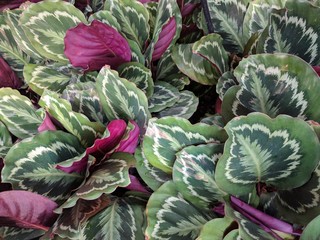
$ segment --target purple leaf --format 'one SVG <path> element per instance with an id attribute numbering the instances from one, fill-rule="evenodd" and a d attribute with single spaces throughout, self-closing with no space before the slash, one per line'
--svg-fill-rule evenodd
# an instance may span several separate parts
<path id="1" fill-rule="evenodd" d="M 86 70 L 99 70 L 105 65 L 109 65 L 115 70 L 120 64 L 131 61 L 131 50 L 129 45 L 125 38 L 120 35 L 114 28 L 97 20 L 95 20 L 88 26 L 82 23 L 75 27 L 68 30 L 64 39 L 65 45 L 64 53 L 74 67 L 80 67 Z"/>
<path id="2" fill-rule="evenodd" d="M 81 173 L 86 169 L 88 162 L 89 157 L 88 156 L 87 154 L 82 155 L 84 156 L 79 156 L 79 160 L 76 160 L 72 162 L 71 166 L 62 166 L 61 164 L 57 164 L 56 167 L 56 169 L 58 169 L 67 173 L 72 173 L 76 172 L 77 173 Z"/>
<path id="3" fill-rule="evenodd" d="M 0 0 L 0 10 L 1 12 L 6 9 L 13 9 L 17 8 L 23 3 L 29 1 L 27 2 L 31 2 L 34 3 L 39 2 L 43 0 L 10 0 L 12 1 L 4 0 Z"/>
<path id="4" fill-rule="evenodd" d="M 185 17 L 191 14 L 194 10 L 196 8 L 200 5 L 199 4 L 189 3 L 188 3 L 184 5 L 183 6 L 181 9 L 181 13 L 182 17 Z"/>
<path id="5" fill-rule="evenodd" d="M 45 117 L 42 123 L 38 128 L 38 132 L 44 132 L 42 131 L 53 130 L 51 131 L 57 130 L 56 126 L 54 124 L 51 119 L 49 114 L 46 111 L 45 116 Z"/>
<path id="6" fill-rule="evenodd" d="M 319 77 L 320 75 L 320 66 L 313 66 L 313 68 L 316 72 L 318 75 Z"/>
<path id="7" fill-rule="evenodd" d="M 152 55 L 152 61 L 155 61 L 161 58 L 162 55 L 167 49 L 171 43 L 176 33 L 176 22 L 174 17 L 172 17 L 167 24 L 164 25 L 158 39 L 157 43 L 155 44 L 154 51 Z"/>
<path id="8" fill-rule="evenodd" d="M 0 88 L 5 87 L 10 87 L 16 89 L 20 88 L 22 86 L 22 82 L 17 76 L 7 63 L 1 56 L 0 59 Z"/>
<path id="9" fill-rule="evenodd" d="M 134 175 L 129 174 L 129 176 L 131 183 L 125 188 L 129 190 L 141 192 L 150 194 L 150 193 L 140 182 L 137 177 L 133 176 Z"/>
<path id="10" fill-rule="evenodd" d="M 267 227 L 267 228 L 277 230 L 282 232 L 300 236 L 301 234 L 300 232 L 294 229 L 292 225 L 288 223 L 273 217 L 245 203 L 235 197 L 231 196 L 230 199 L 231 199 L 232 207 L 237 211 L 238 211 L 246 217 L 257 225 Z"/>
<path id="11" fill-rule="evenodd" d="M 107 130 L 109 131 L 109 136 L 108 136 L 104 138 L 95 140 L 95 141 L 94 145 L 88 148 L 87 149 L 87 154 L 89 154 L 97 158 L 99 158 L 103 157 L 112 150 L 117 147 L 117 146 L 121 140 L 126 131 L 127 125 L 125 121 L 120 119 L 119 119 L 111 121 L 107 126 Z"/>
<path id="12" fill-rule="evenodd" d="M 136 148 L 138 144 L 140 131 L 138 126 L 137 123 L 132 120 L 130 120 L 130 122 L 133 126 L 133 129 L 129 129 L 127 135 L 126 133 L 126 137 L 124 136 L 121 140 L 119 146 L 114 152 L 124 152 L 132 154 L 134 153 Z"/>
<path id="13" fill-rule="evenodd" d="M 11 191 L 0 192 L 0 226 L 6 226 L 23 228 L 27 228 L 38 229 L 47 231 L 48 229 L 53 223 L 58 216 L 52 211 L 58 206 L 55 202 L 45 197 L 32 192 L 17 190 L 13 190 Z"/>

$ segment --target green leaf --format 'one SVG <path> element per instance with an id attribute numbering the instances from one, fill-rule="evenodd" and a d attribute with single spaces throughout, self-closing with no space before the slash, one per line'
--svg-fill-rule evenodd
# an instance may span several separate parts
<path id="1" fill-rule="evenodd" d="M 149 100 L 149 110 L 151 113 L 154 112 L 158 112 L 168 107 L 172 106 L 178 101 L 179 97 L 179 91 L 175 87 L 168 83 L 161 81 L 156 81 L 154 87 L 154 92 L 150 99 Z"/>
<path id="2" fill-rule="evenodd" d="M 35 92 L 40 95 L 42 95 L 43 91 L 47 89 L 51 91 L 61 93 L 66 87 L 69 84 L 70 80 L 70 76 L 64 74 L 54 67 L 50 66 L 46 66 L 33 64 L 26 64 L 23 71 L 24 78 L 30 88 Z"/>
<path id="3" fill-rule="evenodd" d="M 288 190 L 302 185 L 310 179 L 312 173 L 318 164 L 320 155 L 320 146 L 318 138 L 310 126 L 304 121 L 284 115 L 281 115 L 274 119 L 260 113 L 253 113 L 246 116 L 235 118 L 228 123 L 225 128 L 229 136 L 225 146 L 224 152 L 217 164 L 215 178 L 220 188 L 230 194 L 235 195 L 242 196 L 250 193 L 256 189 L 256 185 L 261 183 L 279 190 Z"/>
<path id="4" fill-rule="evenodd" d="M 130 81 L 136 84 L 138 88 L 142 90 L 146 95 L 148 98 L 152 96 L 154 91 L 154 84 L 153 82 L 151 70 L 147 68 L 142 64 L 137 62 L 129 62 L 131 63 L 126 63 L 121 65 L 117 70 L 118 72 L 120 77 L 125 78 Z"/>
<path id="5" fill-rule="evenodd" d="M 5 125 L 0 121 L 0 159 L 5 157 L 7 153 L 11 147 L 12 145 L 12 141 L 10 133 Z"/>
<path id="6" fill-rule="evenodd" d="M 47 91 L 43 93 L 43 94 L 38 104 L 47 110 L 50 114 L 53 117 L 60 122 L 65 129 L 77 137 L 85 147 L 91 146 L 94 142 L 99 133 L 103 133 L 105 129 L 104 125 L 98 122 L 92 122 L 83 114 L 72 111 L 71 104 L 67 100 L 60 98 L 58 94 L 51 92 Z"/>
<path id="7" fill-rule="evenodd" d="M 237 81 L 233 73 L 234 72 L 228 71 L 224 73 L 223 74 L 218 80 L 216 87 L 216 91 L 219 95 L 220 99 L 223 99 L 225 94 L 229 88 L 235 85 L 237 85 Z"/>
<path id="8" fill-rule="evenodd" d="M 155 191 L 164 183 L 170 180 L 171 180 L 171 175 L 168 174 L 157 168 L 153 166 L 149 163 L 140 147 L 138 147 L 135 152 L 135 158 L 137 162 L 135 166 L 139 174 L 139 175 L 146 184 L 154 191 Z"/>
<path id="9" fill-rule="evenodd" d="M 10 26 L 6 23 L 4 14 L 0 14 L 0 52 L 1 56 L 5 59 L 13 70 L 15 70 L 20 76 L 23 74 L 21 74 L 24 64 L 27 64 L 30 60 L 27 55 L 23 52 L 14 39 Z"/>
<path id="10" fill-rule="evenodd" d="M 267 27 L 271 13 L 273 9 L 279 9 L 284 7 L 286 1 L 280 0 L 254 0 L 256 1 L 251 1 L 246 12 L 243 25 L 243 33 L 247 40 L 248 39 L 256 33 L 261 32 Z"/>
<path id="11" fill-rule="evenodd" d="M 280 52 L 289 53 L 297 56 L 314 66 L 316 65 L 320 65 L 320 55 L 318 50 L 320 45 L 320 39 L 319 35 L 320 29 L 320 19 L 317 17 L 320 13 L 320 8 L 307 1 L 286 0 L 285 9 L 277 10 L 273 10 L 271 14 L 268 26 L 266 27 L 258 41 L 257 52 L 260 53 L 269 53 Z"/>
<path id="12" fill-rule="evenodd" d="M 288 190 L 283 190 L 277 191 L 275 195 L 268 204 L 277 209 L 277 214 L 287 221 L 293 223 L 302 225 L 306 225 L 314 218 L 320 214 L 320 164 L 317 168 L 313 173 L 309 181 L 305 184 L 300 187 Z"/>
<path id="13" fill-rule="evenodd" d="M 141 51 L 143 50 L 147 41 L 149 37 L 149 30 L 150 28 L 148 23 L 149 19 L 149 15 L 147 9 L 139 1 L 125 0 L 110 0 L 105 4 L 104 9 L 110 11 L 111 15 L 115 17 L 121 28 L 121 32 L 127 39 L 135 41 L 139 46 Z"/>
<path id="14" fill-rule="evenodd" d="M 163 110 L 156 114 L 157 117 L 160 118 L 167 116 L 171 116 L 180 117 L 188 119 L 196 112 L 199 103 L 199 99 L 195 96 L 193 92 L 185 90 L 179 93 L 179 98 L 177 102 L 172 106 Z"/>
<path id="15" fill-rule="evenodd" d="M 44 231 L 42 230 L 28 229 L 24 228 L 6 227 L 0 227 L 0 238 L 4 240 L 16 239 L 31 240 L 35 238 L 39 237 L 44 234 Z"/>
<path id="16" fill-rule="evenodd" d="M 23 10 L 19 9 L 15 9 L 17 10 L 8 11 L 4 11 L 4 14 L 6 22 L 10 28 L 11 32 L 18 47 L 29 56 L 34 59 L 38 60 L 42 60 L 41 56 L 39 54 L 36 49 L 32 46 L 21 26 L 19 21 Z"/>
<path id="17" fill-rule="evenodd" d="M 5 165 L 2 171 L 3 182 L 10 182 L 15 190 L 28 190 L 48 197 L 55 201 L 60 201 L 65 200 L 70 196 L 70 192 L 80 185 L 84 177 L 77 173 L 67 173 L 55 168 L 57 164 L 66 160 L 77 156 L 84 152 L 85 150 L 80 144 L 76 137 L 70 134 L 60 131 L 45 131 L 33 137 L 25 139 L 20 142 L 15 144 L 10 150 L 4 160 Z"/>
<path id="18" fill-rule="evenodd" d="M 148 225 L 146 231 L 146 238 L 152 240 L 158 239 L 177 240 L 186 240 L 195 239 L 199 234 L 204 224 L 215 217 L 213 213 L 201 211 L 193 205 L 186 201 L 177 190 L 173 182 L 169 181 L 164 184 L 155 192 L 151 196 L 148 202 L 146 211 L 147 213 Z"/>
<path id="19" fill-rule="evenodd" d="M 108 194 L 114 192 L 115 189 L 119 187 L 127 187 L 130 183 L 129 172 L 129 168 L 135 163 L 135 159 L 130 154 L 124 153 L 114 153 L 111 157 L 91 169 L 92 171 L 89 177 L 87 178 L 85 183 L 76 191 L 75 195 L 79 198 L 90 200 L 96 199 L 102 195 L 103 193 Z"/>
<path id="20" fill-rule="evenodd" d="M 180 151 L 186 146 L 203 144 L 208 143 L 218 143 L 226 141 L 226 135 L 223 129 L 216 126 L 211 126 L 201 123 L 192 125 L 188 120 L 177 117 L 166 117 L 159 119 L 154 118 L 149 121 L 147 130 L 143 140 L 142 148 L 146 158 L 152 165 L 167 173 L 172 173 L 172 167 L 176 159 L 176 153 Z"/>
<path id="21" fill-rule="evenodd" d="M 21 26 L 32 45 L 43 57 L 53 60 L 65 63 L 69 62 L 64 53 L 64 39 L 67 30 L 76 26 L 81 22 L 87 23 L 86 19 L 82 12 L 71 4 L 60 0 L 47 0 L 32 4 L 24 11 L 20 19 Z"/>
<path id="22" fill-rule="evenodd" d="M 22 95 L 16 90 L 9 88 L 0 88 L 0 119 L 6 126 L 11 133 L 17 137 L 23 139 L 34 135 L 38 132 L 38 128 L 44 119 L 40 116 L 31 102 L 30 99 Z"/>
<path id="23" fill-rule="evenodd" d="M 97 79 L 96 86 L 99 97 L 104 111 L 106 115 L 109 120 L 118 119 L 135 120 L 139 126 L 141 132 L 143 132 L 146 127 L 147 122 L 150 117 L 146 95 L 133 83 L 124 78 L 120 78 L 117 72 L 108 68 L 109 67 L 103 67 L 100 71 Z"/>
<path id="24" fill-rule="evenodd" d="M 182 19 L 180 10 L 178 5 L 176 1 L 172 0 L 161 0 L 157 5 L 157 10 L 155 19 L 153 25 L 151 21 L 151 23 L 154 27 L 153 31 L 152 38 L 147 49 L 145 53 L 146 58 L 148 62 L 151 62 L 154 49 L 155 46 L 159 39 L 159 37 L 163 27 L 169 22 L 172 17 L 176 18 L 175 19 L 176 25 L 176 32 L 174 38 L 173 38 L 171 43 L 167 49 L 171 49 L 171 48 L 175 43 L 180 36 L 180 34 L 182 27 Z"/>
<path id="25" fill-rule="evenodd" d="M 106 208 L 91 218 L 89 220 L 85 227 L 84 234 L 86 238 L 84 239 L 93 239 L 132 240 L 144 239 L 143 228 L 142 228 L 144 220 L 144 207 L 131 201 L 127 198 L 115 198 L 111 204 Z"/>
<path id="26" fill-rule="evenodd" d="M 224 72 L 228 71 L 228 63 L 229 59 L 228 54 L 225 50 L 222 44 L 223 40 L 221 36 L 217 34 L 210 34 L 203 37 L 199 40 L 195 42 L 192 48 L 192 52 L 201 56 L 207 60 L 214 66 L 216 72 L 221 76 Z"/>
<path id="27" fill-rule="evenodd" d="M 227 0 L 223 1 L 219 0 L 207 0 L 210 17 L 212 25 L 213 23 L 214 32 L 222 36 L 224 48 L 229 52 L 234 53 L 242 53 L 245 45 L 249 39 L 246 39 L 243 33 L 243 24 L 245 13 L 246 13 L 247 5 L 251 0 Z"/>
<path id="28" fill-rule="evenodd" d="M 176 160 L 173 166 L 173 180 L 177 189 L 184 197 L 187 200 L 200 208 L 208 208 L 209 204 L 211 206 L 219 201 L 221 202 L 226 193 L 224 192 L 217 186 L 215 178 L 215 167 L 217 162 L 223 151 L 223 144 L 207 144 L 205 145 L 189 146 L 184 148 L 176 154 Z"/>
<path id="29" fill-rule="evenodd" d="M 176 73 L 180 71 L 179 70 L 176 65 L 172 58 L 171 53 L 170 51 L 166 51 L 162 56 L 159 61 L 157 65 L 157 67 L 156 80 L 160 80 L 164 81 L 171 75 L 178 74 Z"/>
<path id="30" fill-rule="evenodd" d="M 172 52 L 172 58 L 181 72 L 188 76 L 191 79 L 201 84 L 208 85 L 214 85 L 217 81 L 220 75 L 215 67 L 207 60 L 198 54 L 195 54 L 192 49 L 194 45 L 190 44 L 180 44 L 173 47 Z"/>
<path id="31" fill-rule="evenodd" d="M 71 103 L 73 111 L 81 113 L 87 116 L 90 121 L 99 122 L 105 125 L 109 122 L 102 108 L 102 106 L 95 87 L 95 82 L 88 82 L 69 84 L 63 92 L 62 97 Z"/>
<path id="32" fill-rule="evenodd" d="M 119 32 L 121 32 L 121 28 L 119 23 L 115 17 L 114 17 L 110 11 L 106 10 L 102 10 L 100 11 L 95 13 L 91 15 L 90 16 L 88 21 L 91 23 L 94 19 L 99 20 L 99 21 L 108 25 L 114 28 Z"/>
<path id="33" fill-rule="evenodd" d="M 243 115 L 243 108 L 248 109 L 247 112 L 261 112 L 273 117 L 282 114 L 287 114 L 294 117 L 298 117 L 304 119 L 311 119 L 316 121 L 320 121 L 320 110 L 318 106 L 318 101 L 316 92 L 320 91 L 320 86 L 319 77 L 310 65 L 298 57 L 287 54 L 257 54 L 249 57 L 240 62 L 239 66 L 235 69 L 234 74 L 239 82 L 241 87 L 236 94 L 236 100 L 232 105 L 233 114 L 238 115 Z"/>
<path id="34" fill-rule="evenodd" d="M 235 229 L 231 231 L 222 239 L 225 240 L 239 240 L 240 236 L 239 235 L 239 230 L 237 229 Z"/>
<path id="35" fill-rule="evenodd" d="M 226 233 L 227 228 L 229 228 L 233 222 L 234 221 L 233 219 L 228 217 L 223 217 L 225 218 L 219 218 L 213 219 L 206 223 L 203 227 L 198 238 L 195 240 L 220 240 L 225 239 L 224 237 Z"/>
<path id="36" fill-rule="evenodd" d="M 320 214 L 319 216 L 315 218 L 307 225 L 302 234 L 300 239 L 303 240 L 316 240 L 320 238 L 320 231 L 319 227 L 320 223 Z"/>

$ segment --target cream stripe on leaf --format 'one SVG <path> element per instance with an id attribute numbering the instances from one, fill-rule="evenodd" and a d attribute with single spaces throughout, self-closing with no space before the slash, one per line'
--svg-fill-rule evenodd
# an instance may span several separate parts
<path id="1" fill-rule="evenodd" d="M 85 150 L 75 136 L 61 131 L 46 131 L 35 136 L 23 140 L 12 147 L 4 159 L 5 166 L 2 170 L 2 178 L 3 182 L 10 182 L 15 190 L 25 190 L 32 191 L 50 198 L 56 201 L 65 201 L 70 195 L 71 191 L 78 187 L 83 180 L 83 176 L 77 173 L 67 173 L 55 168 L 56 164 L 77 156 L 84 152 Z"/>
<path id="2" fill-rule="evenodd" d="M 258 42 L 257 51 L 259 53 L 268 53 L 281 52 L 293 54 L 303 59 L 310 64 L 314 66 L 316 65 L 320 65 L 320 56 L 319 52 L 320 46 L 320 38 L 319 34 L 320 30 L 320 20 L 318 17 L 320 13 L 320 7 L 313 4 L 309 1 L 305 1 L 287 0 L 283 9 L 279 10 L 273 10 L 271 14 L 269 23 L 263 32 Z"/>
<path id="3" fill-rule="evenodd" d="M 215 177 L 219 187 L 228 193 L 234 195 L 245 195 L 250 193 L 255 190 L 257 184 L 264 184 L 272 187 L 278 190 L 287 190 L 301 186 L 309 180 L 312 173 L 318 164 L 320 155 L 320 144 L 316 134 L 308 124 L 302 120 L 290 117 L 282 114 L 273 120 L 266 115 L 261 113 L 252 113 L 246 116 L 235 118 L 228 123 L 225 127 L 229 136 L 225 146 L 224 152 L 217 164 Z"/>
<path id="4" fill-rule="evenodd" d="M 71 4 L 60 0 L 47 0 L 32 4 L 24 11 L 20 19 L 21 26 L 32 45 L 37 50 L 39 54 L 46 58 L 64 63 L 68 63 L 68 59 L 64 56 L 64 39 L 67 30 L 76 26 L 82 22 L 87 23 L 86 19 L 82 12 Z"/>
<path id="5" fill-rule="evenodd" d="M 36 110 L 29 98 L 22 95 L 16 90 L 9 88 L 0 88 L 0 119 L 6 126 L 11 133 L 17 137 L 23 139 L 34 135 L 38 133 L 38 128 L 42 122 L 43 118 L 40 112 Z"/>
<path id="6" fill-rule="evenodd" d="M 5 157 L 7 153 L 11 147 L 12 145 L 12 141 L 10 133 L 5 125 L 0 121 L 0 159 Z"/>

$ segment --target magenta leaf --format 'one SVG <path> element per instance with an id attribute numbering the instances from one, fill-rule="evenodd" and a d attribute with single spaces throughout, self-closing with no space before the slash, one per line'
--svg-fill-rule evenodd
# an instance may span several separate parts
<path id="1" fill-rule="evenodd" d="M 94 145 L 88 148 L 87 149 L 87 154 L 89 154 L 97 158 L 99 158 L 103 157 L 112 150 L 117 147 L 117 146 L 121 140 L 126 131 L 127 125 L 125 121 L 120 119 L 118 119 L 110 122 L 107 126 L 107 130 L 109 133 L 109 135 L 100 139 L 95 140 Z"/>
<path id="2" fill-rule="evenodd" d="M 58 206 L 55 202 L 45 197 L 32 192 L 17 190 L 13 190 L 11 191 L 5 191 L 0 193 L 0 226 L 6 226 L 24 228 L 29 228 L 43 230 L 47 231 L 48 229 L 53 223 L 58 216 L 52 211 Z"/>
<path id="3" fill-rule="evenodd" d="M 120 35 L 114 28 L 97 20 L 95 20 L 88 26 L 82 23 L 75 27 L 68 30 L 64 39 L 65 45 L 64 53 L 74 67 L 80 67 L 86 70 L 99 70 L 105 65 L 110 65 L 111 68 L 117 68 L 120 64 L 131 61 L 131 50 L 129 45 L 125 38 Z"/>
<path id="4" fill-rule="evenodd" d="M 140 182 L 138 178 L 133 175 L 129 174 L 129 176 L 131 183 L 126 187 L 125 188 L 129 190 L 136 191 L 144 193 L 151 194 Z"/>
<path id="5" fill-rule="evenodd" d="M 59 163 L 56 165 L 56 169 L 58 169 L 67 173 L 73 173 L 75 172 L 80 174 L 84 172 L 86 170 L 89 158 L 85 151 L 83 154 L 72 159 Z"/>
<path id="6" fill-rule="evenodd" d="M 176 27 L 177 29 L 176 21 L 174 17 L 172 17 L 167 24 L 164 25 L 158 39 L 157 43 L 155 44 L 154 51 L 152 55 L 152 61 L 155 61 L 160 59 L 163 54 L 167 49 L 170 45 L 176 33 Z"/>
<path id="7" fill-rule="evenodd" d="M 9 0 L 11 1 L 5 0 L 0 0 L 0 10 L 1 12 L 6 9 L 13 9 L 17 8 L 23 3 L 29 1 L 27 2 L 31 2 L 34 3 L 39 2 L 43 0 Z"/>
<path id="8" fill-rule="evenodd" d="M 22 82 L 17 76 L 7 63 L 1 56 L 0 58 L 0 88 L 5 87 L 10 87 L 14 89 L 17 89 L 21 87 L 22 86 Z"/>
<path id="9" fill-rule="evenodd" d="M 132 154 L 134 153 L 136 148 L 138 144 L 140 131 L 138 126 L 137 123 L 132 120 L 130 120 L 130 124 L 128 124 L 127 130 L 125 135 L 122 138 L 119 144 L 119 145 L 114 152 L 124 152 Z"/>
<path id="10" fill-rule="evenodd" d="M 56 126 L 54 124 L 51 119 L 49 114 L 46 111 L 45 116 L 45 117 L 42 123 L 38 128 L 38 132 L 44 132 L 42 131 L 53 130 L 51 131 L 57 130 Z"/>
<path id="11" fill-rule="evenodd" d="M 313 68 L 316 72 L 318 75 L 319 77 L 320 75 L 320 66 L 313 66 Z"/>

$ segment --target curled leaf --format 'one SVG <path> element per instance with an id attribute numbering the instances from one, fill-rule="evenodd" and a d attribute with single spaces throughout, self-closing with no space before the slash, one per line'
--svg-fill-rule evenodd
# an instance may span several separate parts
<path id="1" fill-rule="evenodd" d="M 38 131 L 41 132 L 49 130 L 57 130 L 56 126 L 55 126 L 50 117 L 48 113 L 46 111 L 45 117 L 41 125 L 38 127 Z"/>
<path id="2" fill-rule="evenodd" d="M 113 68 L 117 68 L 120 64 L 131 61 L 131 50 L 128 43 L 125 38 L 120 35 L 114 28 L 97 20 L 93 20 L 90 26 L 81 23 L 76 27 L 68 30 L 64 39 L 65 45 L 64 53 L 74 67 L 80 67 L 86 70 L 98 70 L 105 65 L 109 65 Z"/>

